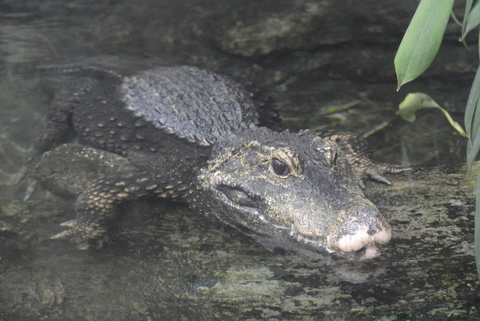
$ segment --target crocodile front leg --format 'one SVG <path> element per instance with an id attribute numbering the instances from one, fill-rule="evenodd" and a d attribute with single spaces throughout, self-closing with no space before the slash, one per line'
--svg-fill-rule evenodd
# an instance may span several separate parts
<path id="1" fill-rule="evenodd" d="M 377 163 L 372 160 L 373 153 L 370 146 L 365 138 L 357 134 L 346 132 L 341 132 L 333 130 L 327 130 L 325 131 L 318 131 L 314 133 L 324 139 L 334 141 L 345 156 L 352 167 L 355 173 L 359 186 L 364 189 L 366 186 L 366 180 L 371 179 L 389 185 L 392 183 L 383 174 L 397 174 L 411 169 L 399 165 L 383 163 Z"/>
<path id="2" fill-rule="evenodd" d="M 127 171 L 112 174 L 96 180 L 77 198 L 75 205 L 76 219 L 62 223 L 62 226 L 68 227 L 68 229 L 51 237 L 53 239 L 57 239 L 71 237 L 73 241 L 77 243 L 78 248 L 83 250 L 87 249 L 95 242 L 101 240 L 108 230 L 109 224 L 113 221 L 117 214 L 119 205 L 124 202 L 130 200 L 135 200 L 146 197 L 180 199 L 185 196 L 186 186 L 180 181 L 168 181 L 162 180 L 146 172 L 134 171 Z"/>

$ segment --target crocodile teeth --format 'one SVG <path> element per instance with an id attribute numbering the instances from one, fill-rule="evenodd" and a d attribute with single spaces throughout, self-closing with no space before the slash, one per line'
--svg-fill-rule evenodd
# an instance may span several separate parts
<path id="1" fill-rule="evenodd" d="M 314 245 L 318 247 L 323 247 L 324 243 L 322 240 L 317 239 L 313 239 L 305 236 L 299 233 L 293 224 L 292 224 L 290 228 L 290 232 L 289 234 L 299 242 L 302 242 L 306 244 L 310 244 Z"/>
<path id="2" fill-rule="evenodd" d="M 294 237 L 296 233 L 296 230 L 294 225 L 292 224 L 290 228 L 290 236 Z"/>

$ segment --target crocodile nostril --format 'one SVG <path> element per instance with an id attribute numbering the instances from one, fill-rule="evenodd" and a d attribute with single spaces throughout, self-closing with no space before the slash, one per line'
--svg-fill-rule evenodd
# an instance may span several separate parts
<path id="1" fill-rule="evenodd" d="M 367 234 L 366 228 L 363 230 L 358 230 L 355 234 L 351 235 L 346 235 L 338 239 L 338 241 L 334 243 L 340 249 L 347 252 L 360 250 L 360 249 L 369 244 L 377 243 L 380 244 L 384 244 L 388 242 L 391 238 L 391 232 L 387 230 L 378 232 L 373 235 Z"/>
<path id="2" fill-rule="evenodd" d="M 389 229 L 380 231 L 372 235 L 368 233 L 368 227 L 359 230 L 353 234 L 347 234 L 341 237 L 332 243 L 333 247 L 334 247 L 343 252 L 353 252 L 358 251 L 365 248 L 365 256 L 368 257 L 375 256 L 374 254 L 377 250 L 375 244 L 384 244 L 388 242 L 391 238 L 391 232 Z"/>
<path id="3" fill-rule="evenodd" d="M 342 252 L 352 253 L 356 252 L 366 258 L 371 258 L 378 255 L 378 250 L 375 244 L 384 244 L 390 241 L 391 237 L 391 229 L 386 221 L 375 208 L 369 207 L 351 207 L 345 214 L 342 228 L 336 232 L 331 239 L 330 245 L 334 248 Z"/>

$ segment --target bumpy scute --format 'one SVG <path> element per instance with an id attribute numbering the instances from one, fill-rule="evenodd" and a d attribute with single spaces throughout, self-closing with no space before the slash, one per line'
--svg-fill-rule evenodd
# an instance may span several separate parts
<path id="1" fill-rule="evenodd" d="M 383 172 L 396 172 L 393 167 L 377 166 L 355 149 L 356 139 L 342 139 L 341 134 L 332 135 L 302 131 L 298 133 L 278 132 L 280 126 L 272 101 L 249 84 L 245 86 L 223 75 L 193 67 L 160 67 L 132 60 L 100 58 L 63 66 L 45 67 L 44 87 L 52 96 L 51 110 L 29 156 L 29 165 L 33 166 L 44 152 L 65 141 L 75 133 L 82 143 L 126 157 L 137 169 L 106 175 L 97 179 L 78 196 L 76 203 L 76 218 L 64 224 L 67 229 L 53 238 L 71 237 L 82 250 L 103 239 L 113 221 L 121 203 L 146 197 L 184 201 L 207 216 L 235 227 L 265 244 L 308 253 L 336 252 L 349 258 L 373 257 L 378 254 L 377 244 L 387 243 L 391 236 L 391 228 L 374 205 L 365 198 L 358 184 L 369 177 L 385 182 Z"/>

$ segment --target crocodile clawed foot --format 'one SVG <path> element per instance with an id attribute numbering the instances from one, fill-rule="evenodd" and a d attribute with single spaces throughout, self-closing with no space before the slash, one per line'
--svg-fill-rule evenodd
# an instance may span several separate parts
<path id="1" fill-rule="evenodd" d="M 381 163 L 375 163 L 372 159 L 372 151 L 366 139 L 357 134 L 346 132 L 340 132 L 333 130 L 327 130 L 325 131 L 319 131 L 315 132 L 316 135 L 325 139 L 335 142 L 352 167 L 355 173 L 359 185 L 362 189 L 366 188 L 366 180 L 373 180 L 389 185 L 392 183 L 383 174 L 397 174 L 412 169 L 403 167 L 400 165 Z"/>
<path id="2" fill-rule="evenodd" d="M 357 175 L 358 183 L 361 188 L 364 189 L 366 188 L 366 180 L 371 180 L 386 184 L 391 186 L 391 182 L 383 175 L 388 174 L 398 174 L 413 169 L 398 165 L 383 163 L 375 163 L 371 160 L 367 160 L 359 168 L 355 168 Z"/>
<path id="3" fill-rule="evenodd" d="M 87 250 L 90 246 L 89 242 L 85 240 L 82 240 L 78 233 L 77 225 L 77 221 L 75 220 L 68 220 L 70 221 L 63 222 L 60 224 L 62 227 L 66 227 L 69 228 L 65 230 L 50 237 L 50 239 L 64 239 L 69 238 L 74 242 L 77 244 L 77 248 L 81 250 Z"/>
<path id="4" fill-rule="evenodd" d="M 75 235 L 76 234 L 75 229 L 76 224 L 76 220 L 68 220 L 70 221 L 62 222 L 60 225 L 63 227 L 67 227 L 70 229 L 65 230 L 50 237 L 50 239 L 59 239 L 71 237 Z"/>

